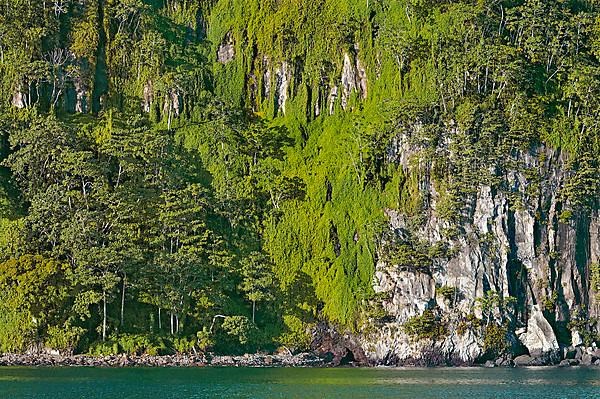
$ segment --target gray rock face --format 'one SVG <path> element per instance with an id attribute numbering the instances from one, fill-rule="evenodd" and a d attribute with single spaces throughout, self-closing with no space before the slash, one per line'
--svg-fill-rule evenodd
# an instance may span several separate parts
<path id="1" fill-rule="evenodd" d="M 575 366 L 579 365 L 579 361 L 574 359 L 564 359 L 559 363 L 558 367 L 568 367 Z"/>
<path id="2" fill-rule="evenodd" d="M 163 105 L 163 113 L 170 118 L 172 114 L 174 116 L 178 116 L 180 112 L 181 104 L 181 98 L 179 93 L 176 89 L 172 89 L 165 93 Z"/>
<path id="3" fill-rule="evenodd" d="M 365 68 L 363 67 L 358 58 L 356 58 L 354 62 L 351 59 L 349 54 L 345 52 L 344 56 L 343 67 L 341 79 L 342 90 L 341 101 L 341 105 L 344 110 L 347 108 L 348 100 L 352 92 L 358 91 L 362 99 L 367 98 L 367 77 Z"/>
<path id="4" fill-rule="evenodd" d="M 577 354 L 577 352 L 575 348 L 573 347 L 564 347 L 563 349 L 562 358 L 565 359 L 575 359 Z"/>
<path id="5" fill-rule="evenodd" d="M 520 355 L 514 359 L 514 362 L 515 366 L 519 367 L 528 366 L 534 365 L 535 361 L 535 359 L 528 355 Z"/>
<path id="6" fill-rule="evenodd" d="M 473 363 L 484 354 L 482 338 L 469 328 L 465 333 L 461 334 L 455 332 L 445 339 L 443 346 L 444 352 L 447 358 L 452 358 L 456 359 L 460 362 L 463 362 L 469 364 Z"/>
<path id="7" fill-rule="evenodd" d="M 577 347 L 576 349 L 575 347 L 575 354 L 574 359 L 581 360 L 582 357 L 584 352 L 583 353 L 583 349 L 581 347 Z"/>
<path id="8" fill-rule="evenodd" d="M 14 91 L 11 102 L 14 108 L 15 107 L 21 109 L 26 107 L 27 105 L 26 96 L 21 90 L 20 86 Z"/>
<path id="9" fill-rule="evenodd" d="M 405 333 L 400 322 L 388 323 L 366 336 L 362 337 L 361 345 L 366 356 L 372 364 L 396 365 L 403 364 L 411 364 L 423 366 L 433 366 L 450 364 L 457 365 L 471 365 L 484 354 L 482 337 L 470 329 L 463 331 L 452 331 L 442 341 L 424 340 L 416 340 Z"/>
<path id="10" fill-rule="evenodd" d="M 151 106 L 153 102 L 154 98 L 154 94 L 152 82 L 149 79 L 144 86 L 143 91 L 143 96 L 142 107 L 143 111 L 147 113 L 150 112 Z"/>
<path id="11" fill-rule="evenodd" d="M 356 60 L 356 78 L 357 88 L 359 92 L 362 99 L 366 99 L 368 94 L 367 75 L 366 70 L 358 58 Z"/>
<path id="12" fill-rule="evenodd" d="M 593 263 L 600 263 L 600 211 L 595 211 L 591 214 L 589 226 L 590 261 Z"/>
<path id="13" fill-rule="evenodd" d="M 527 328 L 519 335 L 519 339 L 527 348 L 532 356 L 539 357 L 547 357 L 551 359 L 557 359 L 559 356 L 559 347 L 558 342 L 552 328 L 548 322 L 544 317 L 538 306 L 534 306 L 527 324 Z"/>
<path id="14" fill-rule="evenodd" d="M 399 320 L 406 320 L 411 317 L 422 314 L 424 310 L 428 309 L 435 294 L 435 283 L 432 277 L 423 273 L 386 269 L 382 263 L 379 263 L 375 275 L 377 282 L 375 286 L 375 292 L 385 292 L 389 294 L 389 298 L 383 302 L 383 306 L 387 313 L 395 317 Z"/>
<path id="15" fill-rule="evenodd" d="M 226 64 L 232 61 L 235 57 L 235 50 L 233 38 L 231 32 L 228 32 L 219 46 L 217 53 L 217 61 L 222 64 Z"/>
<path id="16" fill-rule="evenodd" d="M 333 328 L 323 323 L 318 324 L 313 332 L 313 338 L 311 344 L 311 349 L 322 355 L 329 354 L 333 356 L 332 363 L 334 366 L 338 366 L 344 361 L 365 365 L 368 364 L 368 360 L 364 354 L 363 349 L 353 336 L 348 334 L 340 334 Z"/>
<path id="17" fill-rule="evenodd" d="M 315 118 L 323 113 L 334 114 L 337 104 L 341 106 L 342 110 L 346 110 L 351 96 L 356 93 L 361 100 L 366 99 L 368 94 L 368 82 L 367 69 L 356 54 L 344 53 L 341 73 L 337 76 L 330 76 L 326 66 L 323 66 L 322 74 L 316 86 L 308 86 L 309 94 L 307 109 Z M 257 55 L 253 62 L 254 72 L 249 73 L 246 77 L 252 102 L 258 96 L 262 100 L 273 98 L 275 105 L 275 116 L 285 114 L 285 104 L 289 97 L 294 94 L 303 80 L 303 65 L 299 63 L 293 63 L 288 60 L 279 63 L 266 55 Z M 229 32 L 223 40 L 217 51 L 217 61 L 223 64 L 227 64 L 235 59 L 235 47 L 232 36 Z M 258 90 L 260 86 L 261 91 L 259 95 Z"/>
<path id="18" fill-rule="evenodd" d="M 335 102 L 338 96 L 338 87 L 336 86 L 332 86 L 328 98 L 328 103 L 329 115 L 333 115 L 334 114 L 335 106 Z"/>
<path id="19" fill-rule="evenodd" d="M 387 159 L 410 172 L 418 168 L 420 194 L 426 199 L 425 220 L 415 231 L 409 220 L 400 210 L 386 209 L 392 239 L 403 241 L 408 232 L 432 246 L 443 244 L 453 250 L 450 256 L 432 259 L 431 271 L 409 270 L 390 263 L 382 256 L 377 263 L 373 286 L 382 299 L 381 304 L 389 317 L 377 332 L 363 338 L 365 352 L 372 362 L 388 363 L 391 358 L 398 363 L 423 356 L 424 346 L 400 332 L 405 322 L 431 308 L 438 308 L 445 314 L 443 321 L 449 330 L 447 335 L 432 345 L 440 350 L 445 358 L 471 362 L 483 356 L 484 327 L 472 328 L 472 336 L 458 336 L 457 327 L 470 313 L 484 322 L 513 326 L 521 343 L 511 344 L 511 351 L 518 356 L 526 346 L 532 360 L 521 358 L 521 363 L 544 364 L 558 362 L 562 356 L 557 336 L 569 337 L 568 323 L 585 308 L 584 317 L 597 317 L 600 307 L 593 289 L 589 285 L 590 265 L 600 260 L 600 218 L 597 211 L 565 218 L 562 211 L 569 208 L 559 194 L 569 176 L 567 161 L 563 153 L 541 146 L 513 154 L 515 167 L 506 171 L 502 178 L 507 189 L 502 190 L 482 184 L 472 198 L 464 198 L 465 204 L 459 233 L 448 239 L 446 232 L 452 226 L 437 214 L 442 196 L 428 178 L 434 165 L 419 161 L 420 148 L 410 138 L 421 128 L 419 123 L 413 123 L 410 131 L 401 131 L 388 149 Z M 523 171 L 535 168 L 543 182 L 535 192 L 528 188 L 532 183 Z M 452 287 L 457 294 L 451 304 L 436 293 L 436 287 Z M 482 301 L 491 291 L 500 302 L 484 312 Z M 448 151 L 455 127 L 449 126 L 447 136 L 439 145 L 439 151 Z M 573 334 L 573 342 L 560 342 L 564 345 L 582 345 L 577 334 Z M 350 70 L 351 61 L 347 56 L 344 69 Z M 358 74 L 347 72 L 348 82 Z M 515 196 L 523 199 L 515 206 Z M 342 85 L 343 89 L 357 86 Z"/>
<path id="20" fill-rule="evenodd" d="M 280 114 L 285 116 L 285 109 L 291 77 L 290 69 L 289 64 L 284 60 L 280 65 L 275 71 L 276 88 L 275 97 L 276 108 L 275 113 L 276 115 Z"/>
<path id="21" fill-rule="evenodd" d="M 593 364 L 594 359 L 593 358 L 590 354 L 585 353 L 582 356 L 580 364 L 585 366 L 589 366 Z"/>
<path id="22" fill-rule="evenodd" d="M 351 61 L 349 55 L 346 53 L 344 56 L 343 68 L 341 80 L 342 86 L 343 87 L 341 99 L 341 105 L 344 110 L 347 106 L 348 99 L 351 93 L 356 90 L 356 76 L 354 66 Z"/>

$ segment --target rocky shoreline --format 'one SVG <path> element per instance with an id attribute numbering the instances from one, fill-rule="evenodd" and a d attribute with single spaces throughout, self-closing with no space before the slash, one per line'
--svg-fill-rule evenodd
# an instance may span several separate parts
<path id="1" fill-rule="evenodd" d="M 531 366 L 558 365 L 559 367 L 580 366 L 600 366 L 600 350 L 595 345 L 591 347 L 577 346 L 562 347 L 559 353 L 560 359 L 552 359 L 545 356 L 536 357 L 532 354 L 528 355 L 526 354 L 515 357 L 513 361 L 516 367 Z"/>
<path id="2" fill-rule="evenodd" d="M 64 367 L 74 366 L 87 367 L 205 367 L 209 366 L 216 367 L 325 367 L 332 364 L 324 358 L 310 353 L 302 353 L 295 355 L 261 354 L 249 354 L 238 356 L 185 355 L 170 355 L 154 356 L 144 355 L 140 356 L 128 355 L 95 356 L 87 355 L 76 355 L 68 356 L 44 354 L 8 354 L 0 355 L 0 366 Z"/>
<path id="3" fill-rule="evenodd" d="M 0 355 L 0 367 L 14 366 L 37 367 L 107 367 L 111 368 L 132 367 L 336 367 L 340 366 L 339 362 L 332 361 L 331 356 L 324 356 L 313 353 L 302 353 L 294 355 L 270 354 L 247 354 L 238 356 L 194 355 L 163 355 L 159 356 L 141 355 L 113 355 L 107 356 L 73 355 L 69 356 L 46 354 L 6 354 Z M 573 366 L 600 367 L 600 350 L 593 348 L 577 348 L 564 348 L 563 360 L 549 363 L 546 359 L 525 355 L 521 355 L 514 358 L 508 357 L 502 357 L 495 360 L 489 360 L 482 364 L 460 364 L 452 365 L 441 363 L 434 366 L 417 361 L 410 361 L 400 362 L 393 366 L 361 363 L 349 363 L 342 366 L 387 367 L 412 367 L 416 368 L 427 367 L 484 367 L 488 368 L 501 367 L 569 367 Z"/>

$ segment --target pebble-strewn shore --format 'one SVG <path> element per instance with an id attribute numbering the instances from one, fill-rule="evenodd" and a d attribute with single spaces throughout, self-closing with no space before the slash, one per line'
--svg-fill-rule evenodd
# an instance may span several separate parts
<path id="1" fill-rule="evenodd" d="M 140 356 L 121 355 L 103 356 L 75 355 L 71 356 L 49 355 L 11 354 L 0 355 L 0 366 L 77 366 L 100 367 L 194 367 L 217 366 L 252 367 L 323 367 L 329 364 L 326 360 L 316 355 L 308 353 L 302 353 L 295 355 L 276 355 L 250 354 L 239 356 L 198 356 L 190 355 Z"/>
<path id="2" fill-rule="evenodd" d="M 128 355 L 95 356 L 85 355 L 77 355 L 67 356 L 43 354 L 8 354 L 0 355 L 0 366 L 31 366 L 54 367 L 82 366 L 89 367 L 226 367 L 331 367 L 339 365 L 329 358 L 325 358 L 312 353 L 301 353 L 294 355 L 272 354 L 248 354 L 237 356 L 191 355 L 136 356 Z M 490 360 L 482 364 L 470 364 L 476 367 L 508 367 L 553 366 L 566 367 L 573 366 L 600 367 L 600 350 L 590 348 L 586 351 L 581 348 L 565 348 L 564 360 L 551 362 L 527 355 L 518 356 L 513 359 L 509 357 Z M 408 361 L 395 366 L 412 367 L 423 367 L 428 365 L 418 362 Z M 350 366 L 362 365 L 357 363 L 351 363 Z M 459 366 L 469 366 L 467 363 Z"/>

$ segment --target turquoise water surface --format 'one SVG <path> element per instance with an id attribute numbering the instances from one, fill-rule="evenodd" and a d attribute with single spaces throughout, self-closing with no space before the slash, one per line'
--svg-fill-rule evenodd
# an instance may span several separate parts
<path id="1" fill-rule="evenodd" d="M 504 398 L 600 398 L 600 369 L 558 368 L 523 369 L 319 369 L 183 368 L 137 368 L 115 369 L 89 368 L 45 368 L 5 367 L 0 369 L 0 398 L 90 398 L 304 398 L 459 398 L 463 399 Z"/>

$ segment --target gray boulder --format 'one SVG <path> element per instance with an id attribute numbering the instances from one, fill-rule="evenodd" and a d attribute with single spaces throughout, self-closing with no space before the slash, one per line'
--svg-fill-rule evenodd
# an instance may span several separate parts
<path id="1" fill-rule="evenodd" d="M 592 365 L 593 363 L 593 359 L 591 355 L 587 353 L 584 353 L 581 358 L 581 365 L 588 366 Z"/>
<path id="2" fill-rule="evenodd" d="M 514 361 L 515 366 L 519 367 L 528 366 L 532 365 L 535 361 L 535 359 L 528 355 L 520 355 L 515 358 Z"/>
<path id="3" fill-rule="evenodd" d="M 560 348 L 556 337 L 552 328 L 544 316 L 538 305 L 533 306 L 526 330 L 519 332 L 519 338 L 528 350 L 531 356 L 540 359 L 544 363 L 553 363 L 560 359 Z"/>

